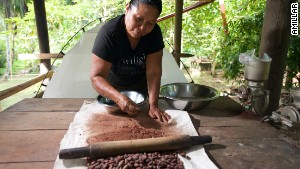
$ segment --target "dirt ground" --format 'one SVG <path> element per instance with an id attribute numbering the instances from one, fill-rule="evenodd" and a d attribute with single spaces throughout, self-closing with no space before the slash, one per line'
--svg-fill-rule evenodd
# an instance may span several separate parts
<path id="1" fill-rule="evenodd" d="M 236 88 L 239 86 L 243 85 L 243 84 L 233 80 L 227 80 L 223 77 L 223 73 L 222 70 L 218 70 L 215 72 L 217 72 L 215 77 L 212 76 L 210 71 L 205 71 L 199 72 L 201 71 L 196 71 L 190 72 L 189 68 L 189 75 L 185 69 L 182 69 L 186 78 L 189 82 L 194 81 L 194 83 L 208 86 L 212 87 L 218 90 L 221 94 L 225 91 L 229 92 L 230 88 Z"/>

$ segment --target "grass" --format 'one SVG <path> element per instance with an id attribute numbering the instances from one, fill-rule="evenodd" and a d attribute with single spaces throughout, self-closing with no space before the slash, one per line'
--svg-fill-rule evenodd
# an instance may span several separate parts
<path id="1" fill-rule="evenodd" d="M 0 110 L 3 110 L 20 101 L 26 98 L 32 98 L 36 95 L 36 91 L 38 90 L 40 83 L 38 83 L 21 91 L 11 96 L 0 101 Z M 0 91 L 7 89 L 14 86 L 18 85 L 27 81 L 37 76 L 35 75 L 13 75 L 12 77 L 8 77 L 10 78 L 6 81 L 2 80 L 0 82 Z"/>
<path id="2" fill-rule="evenodd" d="M 227 80 L 224 78 L 223 77 L 223 72 L 220 70 L 215 71 L 217 72 L 215 77 L 212 77 L 211 72 L 209 71 L 198 72 L 198 70 L 195 74 L 195 72 L 191 73 L 189 72 L 194 82 L 194 83 L 208 86 L 212 87 L 219 91 L 221 94 L 225 91 L 227 91 L 228 92 L 230 88 L 239 86 L 242 84 L 239 84 L 232 80 Z M 190 83 L 191 81 L 191 79 L 188 73 L 184 70 L 181 71 L 183 71 L 186 78 Z"/>
<path id="3" fill-rule="evenodd" d="M 5 68 L 0 68 L 0 75 L 3 75 L 5 71 Z"/>

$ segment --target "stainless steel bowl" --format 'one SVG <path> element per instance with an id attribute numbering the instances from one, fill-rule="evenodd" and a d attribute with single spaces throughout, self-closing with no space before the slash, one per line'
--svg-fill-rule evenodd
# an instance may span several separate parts
<path id="1" fill-rule="evenodd" d="M 268 79 L 269 75 L 270 67 L 271 62 L 265 61 L 248 61 L 250 62 L 246 62 L 244 69 L 244 75 L 245 79 L 249 81 L 262 82 Z"/>
<path id="2" fill-rule="evenodd" d="M 128 97 L 139 106 L 144 104 L 145 103 L 147 99 L 146 95 L 143 94 L 135 91 L 120 91 L 120 93 Z M 100 103 L 104 104 L 108 106 L 116 106 L 115 102 L 108 98 L 104 97 L 100 95 L 97 97 L 97 101 Z"/>
<path id="3" fill-rule="evenodd" d="M 204 107 L 213 100 L 214 100 L 219 97 L 219 92 L 215 89 L 211 87 L 203 85 L 196 84 L 190 83 L 171 83 L 173 84 L 168 84 L 161 86 L 160 90 L 160 94 L 164 97 L 168 104 L 174 108 L 182 110 L 192 110 L 199 109 Z"/>

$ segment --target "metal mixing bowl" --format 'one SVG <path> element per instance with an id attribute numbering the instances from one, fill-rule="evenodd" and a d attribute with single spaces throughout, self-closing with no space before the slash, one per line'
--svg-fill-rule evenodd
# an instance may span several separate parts
<path id="1" fill-rule="evenodd" d="M 171 83 L 173 84 L 168 84 L 161 86 L 160 90 L 160 94 L 164 97 L 168 104 L 174 108 L 182 110 L 192 110 L 199 109 L 204 107 L 213 100 L 214 100 L 219 97 L 219 92 L 215 89 L 211 87 L 203 85 L 196 84 L 190 83 Z"/>
<path id="2" fill-rule="evenodd" d="M 142 93 L 134 91 L 120 91 L 120 93 L 128 97 L 139 106 L 144 104 L 145 103 L 147 98 L 146 95 L 142 94 Z M 97 101 L 100 103 L 104 104 L 108 106 L 116 106 L 115 102 L 111 100 L 108 98 L 104 97 L 100 95 L 97 97 Z"/>

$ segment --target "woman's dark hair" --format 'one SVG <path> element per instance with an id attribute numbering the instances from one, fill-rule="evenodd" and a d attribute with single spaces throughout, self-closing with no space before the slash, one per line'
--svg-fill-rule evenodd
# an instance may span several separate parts
<path id="1" fill-rule="evenodd" d="M 157 10 L 158 10 L 159 14 L 160 15 L 162 11 L 162 1 L 160 0 L 130 0 L 129 4 L 129 8 L 131 8 L 133 6 L 138 7 L 139 4 L 145 4 L 154 6 Z"/>

